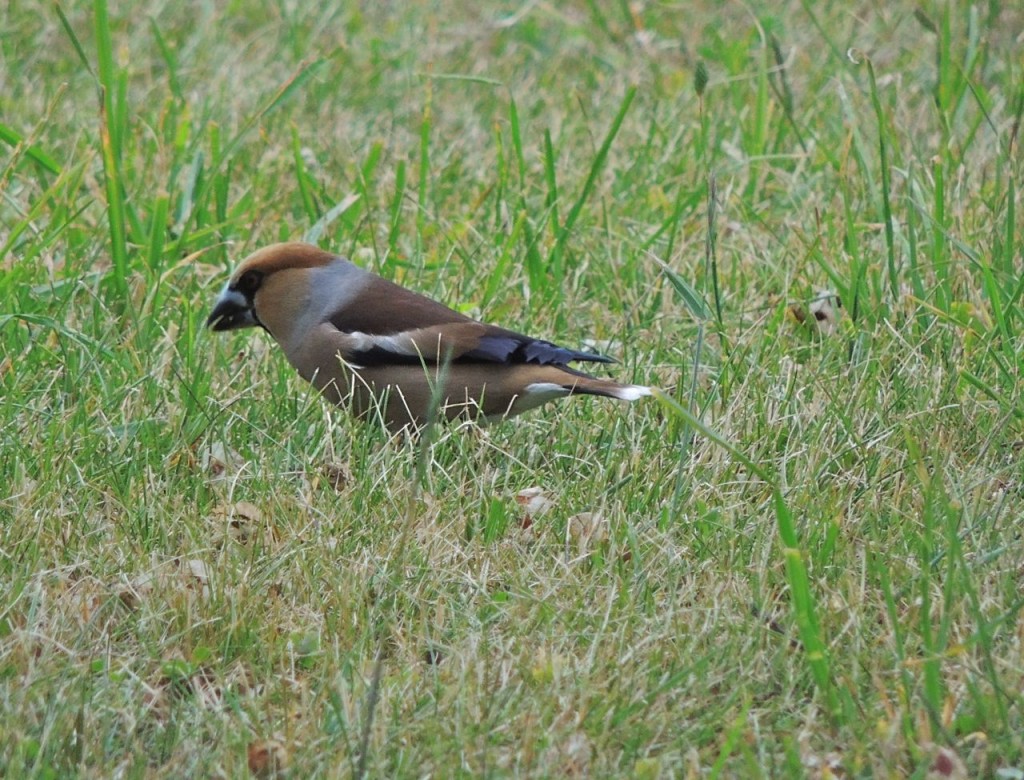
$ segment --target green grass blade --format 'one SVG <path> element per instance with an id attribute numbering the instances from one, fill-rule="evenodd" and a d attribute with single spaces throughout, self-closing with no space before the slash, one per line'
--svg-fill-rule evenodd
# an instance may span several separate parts
<path id="1" fill-rule="evenodd" d="M 309 243 L 318 244 L 327 227 L 359 201 L 360 197 L 359 195 L 352 193 L 341 200 L 325 213 L 304 235 L 303 240 Z"/>
<path id="2" fill-rule="evenodd" d="M 398 243 L 402 228 L 403 204 L 405 198 L 407 167 L 405 161 L 399 161 L 396 169 L 394 191 L 391 202 L 389 223 L 388 242 L 389 251 L 393 254 L 398 253 Z"/>
<path id="3" fill-rule="evenodd" d="M 178 63 L 173 51 L 167 42 L 155 17 L 148 18 L 151 33 L 167 69 L 168 84 L 176 100 L 184 102 L 184 96 L 178 72 Z"/>
<path id="4" fill-rule="evenodd" d="M 669 282 L 679 295 L 686 309 L 697 319 L 701 321 L 711 320 L 714 315 L 704 297 L 690 284 L 666 264 L 655 258 Z"/>
<path id="5" fill-rule="evenodd" d="M 559 197 L 557 183 L 555 165 L 555 157 L 549 128 L 544 131 L 544 168 L 546 181 L 548 188 L 546 202 L 552 222 L 553 227 L 557 228 L 559 221 L 557 207 Z"/>
<path id="6" fill-rule="evenodd" d="M 812 593 L 802 550 L 792 514 L 775 480 L 770 477 L 767 470 L 710 428 L 674 399 L 656 390 L 654 395 L 671 413 L 679 417 L 703 436 L 726 450 L 752 472 L 771 486 L 773 507 L 775 512 L 779 536 L 783 546 L 783 557 L 795 618 L 808 663 L 818 689 L 824 698 L 831 716 L 840 717 L 841 703 L 832 680 L 829 658 L 816 612 L 815 600 Z"/>
<path id="7" fill-rule="evenodd" d="M 430 163 L 430 136 L 432 124 L 432 97 L 433 93 L 429 81 L 419 128 L 419 148 L 418 173 L 416 223 L 416 237 L 418 242 L 422 242 L 425 232 L 428 204 L 428 190 L 431 178 Z"/>
<path id="8" fill-rule="evenodd" d="M 51 173 L 57 175 L 61 174 L 61 168 L 55 159 L 37 146 L 31 144 L 24 147 L 23 154 Z M 17 149 L 25 140 L 24 136 L 4 124 L 0 123 L 0 140 Z"/>
<path id="9" fill-rule="evenodd" d="M 113 97 L 119 80 L 115 75 L 113 60 L 113 48 L 106 0 L 94 0 L 93 5 L 100 89 L 100 140 L 108 214 L 109 236 L 111 250 L 113 287 L 116 295 L 126 305 L 128 301 L 127 279 L 129 266 L 125 214 L 124 188 L 121 176 L 120 163 L 122 152 L 121 128 L 116 118 L 123 112 Z"/>
<path id="10" fill-rule="evenodd" d="M 54 4 L 54 8 L 64 30 L 75 49 L 81 63 L 97 82 L 99 81 L 90 59 L 86 54 L 73 27 L 67 18 L 59 2 Z"/>
<path id="11" fill-rule="evenodd" d="M 320 215 L 311 186 L 311 179 L 302 156 L 302 150 L 297 128 L 293 125 L 291 129 L 292 147 L 292 152 L 296 181 L 307 219 L 311 222 L 315 222 Z"/>
<path id="12" fill-rule="evenodd" d="M 892 209 L 890 200 L 891 180 L 885 116 L 878 93 L 878 89 L 872 62 L 869 58 L 866 62 L 869 78 L 871 102 L 875 112 L 878 134 L 879 162 L 881 173 L 881 186 L 882 214 L 886 244 L 891 305 L 896 305 L 899 299 L 899 288 L 900 280 L 896 264 Z"/>
<path id="13" fill-rule="evenodd" d="M 582 190 L 570 209 L 564 223 L 559 232 L 553 252 L 560 256 L 569 237 L 603 167 L 615 138 L 620 130 L 638 90 L 635 86 L 631 86 L 627 91 L 591 165 Z"/>

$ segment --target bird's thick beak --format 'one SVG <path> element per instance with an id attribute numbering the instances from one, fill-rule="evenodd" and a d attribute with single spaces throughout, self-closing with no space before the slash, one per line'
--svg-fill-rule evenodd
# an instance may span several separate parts
<path id="1" fill-rule="evenodd" d="M 225 288 L 218 298 L 210 315 L 207 320 L 207 326 L 215 331 L 224 331 L 256 326 L 260 324 L 255 315 L 251 302 L 239 291 Z"/>

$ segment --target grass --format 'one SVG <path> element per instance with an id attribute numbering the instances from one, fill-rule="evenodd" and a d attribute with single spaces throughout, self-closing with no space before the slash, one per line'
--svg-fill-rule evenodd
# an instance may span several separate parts
<path id="1" fill-rule="evenodd" d="M 844 4 L 474 4 L 448 0 L 386 10 L 253 2 L 135 11 L 99 0 L 91 4 L 12 3 L 0 22 L 0 269 L 0 774 L 11 777 L 314 776 L 927 776 L 1024 777 L 1022 629 L 1023 243 L 1019 225 L 1024 66 L 1015 37 L 1024 16 L 1007 4 L 892 4 L 852 15 Z M 422 442 L 397 441 L 322 404 L 262 334 L 212 335 L 202 323 L 230 267 L 256 246 L 303 236 L 471 314 L 575 346 L 591 340 L 622 360 L 610 375 L 666 388 L 666 396 L 629 406 L 579 398 L 486 430 L 442 427 Z M 843 316 L 818 328 L 808 306 L 826 288 L 840 296 Z M 522 503 L 533 486 L 548 500 Z"/>

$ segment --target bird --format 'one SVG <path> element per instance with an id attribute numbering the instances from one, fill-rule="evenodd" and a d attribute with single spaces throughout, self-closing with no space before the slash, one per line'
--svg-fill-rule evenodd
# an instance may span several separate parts
<path id="1" fill-rule="evenodd" d="M 231 274 L 206 321 L 214 332 L 260 327 L 278 343 L 290 364 L 327 399 L 363 418 L 376 417 L 391 431 L 422 428 L 435 415 L 449 419 L 474 418 L 485 424 L 510 417 L 565 396 L 590 395 L 632 401 L 652 394 L 652 388 L 595 377 L 569 366 L 571 362 L 614 363 L 614 359 L 591 352 L 579 351 L 470 318 L 430 298 L 386 280 L 340 256 L 303 242 L 286 242 L 263 247 L 246 257 Z"/>

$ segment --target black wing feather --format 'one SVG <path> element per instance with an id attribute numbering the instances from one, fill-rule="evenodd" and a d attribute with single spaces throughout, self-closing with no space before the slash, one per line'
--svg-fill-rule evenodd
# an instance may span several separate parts
<path id="1" fill-rule="evenodd" d="M 456 362 L 472 362 L 529 363 L 545 365 L 565 365 L 572 361 L 585 361 L 605 363 L 613 363 L 614 359 L 595 353 L 587 353 L 565 348 L 546 341 L 509 332 L 507 333 L 489 334 L 481 337 L 478 347 L 461 355 Z"/>

